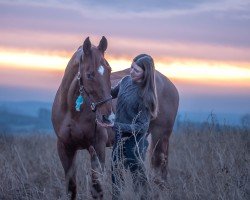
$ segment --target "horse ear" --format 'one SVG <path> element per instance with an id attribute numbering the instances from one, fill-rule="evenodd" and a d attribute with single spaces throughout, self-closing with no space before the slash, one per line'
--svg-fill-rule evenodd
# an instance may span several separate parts
<path id="1" fill-rule="evenodd" d="M 91 47 L 91 43 L 89 37 L 87 37 L 84 42 L 83 45 L 83 50 L 84 54 L 89 55 L 90 53 Z"/>
<path id="2" fill-rule="evenodd" d="M 102 38 L 100 41 L 99 46 L 98 44 L 98 49 L 103 53 L 106 51 L 108 43 L 107 45 L 107 40 L 103 35 Z"/>

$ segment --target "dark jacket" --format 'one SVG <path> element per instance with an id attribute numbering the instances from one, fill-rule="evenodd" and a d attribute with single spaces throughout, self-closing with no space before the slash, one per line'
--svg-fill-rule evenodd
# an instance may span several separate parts
<path id="1" fill-rule="evenodd" d="M 122 132 L 122 135 L 126 134 L 126 136 L 134 134 L 143 134 L 147 132 L 149 125 L 151 116 L 149 110 L 145 106 L 142 99 L 140 85 L 133 82 L 130 76 L 125 76 L 116 86 L 111 89 L 111 94 L 113 98 L 117 98 L 116 115 L 114 126 L 115 131 Z"/>

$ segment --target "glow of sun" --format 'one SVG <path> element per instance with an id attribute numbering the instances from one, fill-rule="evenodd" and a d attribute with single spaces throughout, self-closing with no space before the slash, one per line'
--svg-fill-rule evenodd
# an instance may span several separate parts
<path id="1" fill-rule="evenodd" d="M 193 62 L 183 64 L 181 63 L 175 62 L 177 63 L 172 63 L 167 66 L 163 63 L 158 63 L 157 65 L 160 71 L 164 74 L 170 77 L 181 79 L 208 80 L 206 79 L 213 80 L 246 80 L 250 81 L 250 69 L 246 68 L 236 67 L 238 66 L 227 64 L 209 64 L 205 62 L 191 63 Z"/>
<path id="2" fill-rule="evenodd" d="M 156 68 L 158 70 L 165 75 L 170 78 L 180 79 L 195 80 L 214 80 L 229 81 L 233 80 L 244 81 L 250 82 L 250 69 L 245 67 L 239 67 L 234 65 L 218 63 L 213 63 L 213 64 L 201 61 L 197 62 L 192 61 L 187 61 L 184 63 L 177 61 L 169 63 L 161 62 L 159 59 L 159 62 L 155 62 Z M 70 58 L 65 56 L 51 55 L 45 54 L 41 54 L 29 52 L 11 51 L 5 51 L 0 49 L 0 66 L 14 68 L 36 70 L 58 70 L 63 71 L 65 68 Z M 107 59 L 114 72 L 130 67 L 131 61 L 124 59 L 120 59 L 109 57 Z"/>
<path id="3" fill-rule="evenodd" d="M 22 52 L 6 52 L 0 51 L 0 65 L 3 66 L 8 66 L 16 68 L 28 69 L 35 70 L 64 70 L 69 60 L 69 58 L 60 56 L 52 55 L 41 55 L 28 52 L 20 53 Z"/>

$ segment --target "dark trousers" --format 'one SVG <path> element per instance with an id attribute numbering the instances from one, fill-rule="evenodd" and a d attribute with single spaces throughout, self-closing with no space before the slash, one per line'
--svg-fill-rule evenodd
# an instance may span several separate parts
<path id="1" fill-rule="evenodd" d="M 123 178 L 121 172 L 123 171 L 120 169 L 129 169 L 132 175 L 135 191 L 138 190 L 139 186 L 141 186 L 145 188 L 147 188 L 147 178 L 145 172 L 145 168 L 143 162 L 145 160 L 145 156 L 148 145 L 148 141 L 146 140 L 145 136 L 136 136 L 136 137 L 132 135 L 132 136 L 124 138 L 116 138 L 112 153 L 112 171 L 113 199 L 119 199 L 121 189 L 122 189 L 123 182 Z"/>

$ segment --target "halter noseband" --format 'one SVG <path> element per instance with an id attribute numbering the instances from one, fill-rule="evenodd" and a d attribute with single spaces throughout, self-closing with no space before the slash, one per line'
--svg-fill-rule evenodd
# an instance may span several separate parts
<path id="1" fill-rule="evenodd" d="M 96 112 L 97 107 L 113 99 L 112 98 L 112 97 L 107 98 L 107 99 L 96 102 L 93 101 L 89 94 L 86 90 L 84 86 L 83 87 L 83 83 L 81 75 L 81 61 L 83 58 L 84 53 L 83 53 L 80 58 L 79 60 L 79 64 L 77 78 L 79 86 L 79 92 L 81 96 L 83 96 L 83 92 L 85 92 L 91 103 L 90 102 L 90 107 L 93 112 Z"/>

